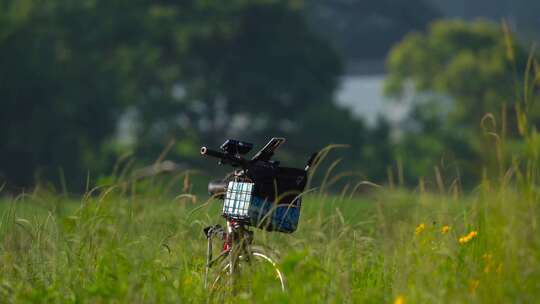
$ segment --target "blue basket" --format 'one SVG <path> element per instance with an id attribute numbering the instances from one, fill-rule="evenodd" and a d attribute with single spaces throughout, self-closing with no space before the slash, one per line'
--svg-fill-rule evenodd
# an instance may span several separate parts
<path id="1" fill-rule="evenodd" d="M 301 205 L 300 198 L 297 198 L 292 204 L 278 204 L 266 200 L 256 196 L 253 196 L 250 207 L 248 211 L 250 221 L 250 225 L 263 229 L 271 231 L 277 231 L 287 233 L 292 233 L 297 229 L 300 215 L 300 209 Z"/>
<path id="2" fill-rule="evenodd" d="M 297 228 L 300 214 L 301 198 L 298 197 L 288 204 L 279 204 L 253 195 L 254 189 L 254 184 L 247 182 L 235 182 L 231 181 L 228 184 L 223 207 L 223 215 L 228 218 L 239 220 L 252 226 L 270 231 L 277 231 L 287 233 L 293 233 Z"/>

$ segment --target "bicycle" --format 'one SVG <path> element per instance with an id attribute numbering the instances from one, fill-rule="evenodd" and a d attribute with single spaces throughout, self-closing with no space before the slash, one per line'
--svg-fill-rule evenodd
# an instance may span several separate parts
<path id="1" fill-rule="evenodd" d="M 316 152 L 311 156 L 304 169 L 281 167 L 277 161 L 271 159 L 277 149 L 285 142 L 285 138 L 273 138 L 249 160 L 243 157 L 253 148 L 253 144 L 229 139 L 220 147 L 220 151 L 212 150 L 205 147 L 201 147 L 201 155 L 218 158 L 220 165 L 228 164 L 237 169 L 220 180 L 209 182 L 208 189 L 210 194 L 223 200 L 223 215 L 227 226 L 214 225 L 204 228 L 203 232 L 207 239 L 207 255 L 204 279 L 204 287 L 209 289 L 211 297 L 218 295 L 226 297 L 232 293 L 249 292 L 256 282 L 264 284 L 265 288 L 274 288 L 284 292 L 287 288 L 286 279 L 278 264 L 276 254 L 271 250 L 253 244 L 254 233 L 249 227 L 254 227 L 270 231 L 291 233 L 296 230 L 300 214 L 301 196 L 307 181 L 307 172 L 316 158 Z M 221 252 L 214 259 L 213 254 L 213 238 L 223 241 Z M 217 270 L 211 279 L 211 269 L 216 266 Z"/>

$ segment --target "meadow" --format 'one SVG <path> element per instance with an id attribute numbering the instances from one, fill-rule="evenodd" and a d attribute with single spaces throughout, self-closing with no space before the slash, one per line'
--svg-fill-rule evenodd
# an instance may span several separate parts
<path id="1" fill-rule="evenodd" d="M 255 243 L 272 248 L 279 254 L 279 265 L 289 283 L 285 293 L 255 281 L 251 292 L 237 294 L 226 302 L 241 303 L 535 303 L 540 292 L 540 191 L 539 182 L 540 136 L 517 106 L 518 124 L 521 139 L 518 146 L 505 144 L 504 136 L 486 130 L 493 143 L 495 166 L 485 169 L 480 185 L 466 191 L 461 189 L 459 179 L 445 182 L 437 173 L 433 183 L 421 180 L 416 188 L 397 186 L 390 178 L 387 185 L 378 185 L 334 172 L 336 161 L 314 179 L 304 197 L 298 231 L 291 234 L 255 230 Z M 194 178 L 191 171 L 174 176 L 131 179 L 123 172 L 102 180 L 101 185 L 78 196 L 39 185 L 31 192 L 15 196 L 0 191 L 0 303 L 197 303 L 212 302 L 209 291 L 203 288 L 206 244 L 202 229 L 209 225 L 224 222 L 221 216 L 221 202 L 201 193 L 205 186 L 204 179 Z M 344 186 L 340 191 L 334 186 L 340 180 Z"/>
<path id="2" fill-rule="evenodd" d="M 538 189 L 507 176 L 507 182 L 495 183 L 486 181 L 466 195 L 452 189 L 441 192 L 429 191 L 422 187 L 409 191 L 366 184 L 360 195 L 348 191 L 330 193 L 319 190 L 306 195 L 303 203 L 299 229 L 293 234 L 272 233 L 256 230 L 255 242 L 273 247 L 280 254 L 280 265 L 288 280 L 287 293 L 258 286 L 254 293 L 237 295 L 230 303 L 364 303 L 535 303 L 540 292 L 540 253 Z M 208 294 L 203 287 L 206 241 L 201 229 L 210 224 L 223 223 L 220 213 L 221 203 L 216 200 L 206 202 L 207 196 L 180 195 L 176 197 L 162 194 L 163 186 L 149 180 L 127 186 L 120 185 L 96 189 L 78 199 L 38 188 L 32 193 L 11 197 L 5 196 L 0 202 L 0 303 L 200 303 L 208 300 Z"/>

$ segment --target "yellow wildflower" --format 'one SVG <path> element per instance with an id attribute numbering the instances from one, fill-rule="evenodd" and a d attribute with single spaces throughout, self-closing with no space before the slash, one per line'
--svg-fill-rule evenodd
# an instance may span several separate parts
<path id="1" fill-rule="evenodd" d="M 469 292 L 471 293 L 475 293 L 476 289 L 479 287 L 480 281 L 478 280 L 470 280 L 469 283 Z"/>
<path id="2" fill-rule="evenodd" d="M 394 303 L 395 304 L 405 304 L 405 297 L 403 295 L 399 295 L 395 298 Z"/>
<path id="3" fill-rule="evenodd" d="M 451 227 L 447 225 L 446 225 L 442 227 L 441 232 L 443 234 L 447 234 L 451 229 Z"/>
<path id="4" fill-rule="evenodd" d="M 478 232 L 476 231 L 471 231 L 466 235 L 459 238 L 458 242 L 463 245 L 463 244 L 467 243 L 477 236 L 478 234 Z"/>
<path id="5" fill-rule="evenodd" d="M 424 231 L 425 229 L 425 225 L 426 224 L 422 223 L 418 225 L 415 230 L 416 235 L 418 235 Z"/>

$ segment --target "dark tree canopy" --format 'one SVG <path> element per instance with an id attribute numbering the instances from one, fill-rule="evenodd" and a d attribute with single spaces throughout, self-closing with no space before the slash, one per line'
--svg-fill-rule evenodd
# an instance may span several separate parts
<path id="1" fill-rule="evenodd" d="M 502 20 L 507 20 L 517 32 L 519 36 L 528 40 L 540 41 L 540 18 L 538 18 L 538 11 L 540 11 L 540 1 L 534 0 L 522 0 L 518 1 L 512 0 L 478 0 L 474 1 L 464 0 L 456 0 L 452 1 L 442 0 L 428 0 L 436 6 L 440 8 L 441 12 L 448 18 L 463 18 L 469 20 L 475 19 L 480 17 L 489 19 L 495 22 Z"/>
<path id="2" fill-rule="evenodd" d="M 349 60 L 366 60 L 370 59 L 383 60 L 391 46 L 397 42 L 409 31 L 424 29 L 430 21 L 434 20 L 439 14 L 435 8 L 427 0 L 416 0 L 412 1 L 400 0 L 367 1 L 363 0 L 315 0 L 306 2 L 307 13 L 311 26 L 332 41 L 334 46 Z"/>
<path id="3" fill-rule="evenodd" d="M 295 1 L 266 0 L 256 1 L 153 1 L 59 0 L 53 1 L 15 0 L 2 2 L 0 12 L 0 161 L 0 175 L 15 185 L 29 185 L 39 180 L 57 180 L 61 169 L 71 184 L 83 185 L 87 169 L 96 172 L 109 168 L 120 148 L 115 139 L 119 119 L 127 112 L 136 113 L 130 122 L 135 128 L 134 147 L 140 157 L 154 158 L 172 138 L 178 141 L 177 151 L 186 151 L 186 145 L 217 144 L 226 136 L 239 135 L 249 140 L 261 135 L 295 135 L 301 130 L 305 113 L 316 107 L 339 112 L 331 103 L 341 68 L 339 57 L 325 42 L 307 28 L 301 9 Z M 313 145 L 319 148 L 326 143 L 315 140 Z"/>
<path id="4" fill-rule="evenodd" d="M 325 42 L 309 31 L 299 11 L 292 9 L 284 2 L 270 5 L 250 5 L 233 17 L 235 30 L 224 36 L 220 34 L 221 28 L 217 27 L 207 33 L 210 37 L 197 37 L 191 41 L 186 51 L 179 82 L 175 84 L 181 88 L 182 96 L 174 96 L 159 103 L 150 103 L 141 113 L 144 125 L 151 125 L 167 120 L 180 122 L 167 125 L 168 130 L 161 133 L 162 141 L 171 135 L 197 128 L 199 138 L 210 144 L 217 144 L 226 136 L 241 136 L 252 140 L 262 134 L 285 134 L 299 127 L 304 112 L 309 108 L 332 103 L 332 95 L 341 71 L 340 60 Z M 145 126 L 140 135 L 158 138 L 146 132 L 151 129 Z"/>

